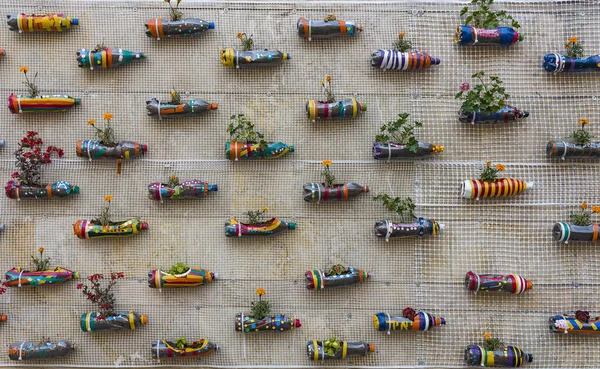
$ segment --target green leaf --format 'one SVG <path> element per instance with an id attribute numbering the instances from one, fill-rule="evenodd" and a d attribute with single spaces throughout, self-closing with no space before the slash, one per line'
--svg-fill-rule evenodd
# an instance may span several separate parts
<path id="1" fill-rule="evenodd" d="M 462 16 L 468 12 L 468 7 L 465 6 L 461 11 L 460 14 L 460 16 Z"/>

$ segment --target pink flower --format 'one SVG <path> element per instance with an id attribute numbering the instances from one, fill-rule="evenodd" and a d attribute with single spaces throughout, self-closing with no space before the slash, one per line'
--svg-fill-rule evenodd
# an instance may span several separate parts
<path id="1" fill-rule="evenodd" d="M 460 91 L 465 92 L 470 90 L 470 86 L 468 82 L 463 82 L 465 83 L 462 83 L 460 87 Z"/>

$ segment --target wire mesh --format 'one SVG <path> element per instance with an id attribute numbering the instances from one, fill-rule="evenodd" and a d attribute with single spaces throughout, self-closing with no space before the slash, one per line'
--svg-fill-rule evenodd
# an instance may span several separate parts
<path id="1" fill-rule="evenodd" d="M 18 339 L 67 339 L 79 344 L 75 354 L 53 361 L 33 365 L 104 366 L 308 367 L 313 366 L 372 367 L 461 367 L 464 347 L 482 341 L 486 331 L 535 355 L 531 368 L 598 368 L 600 343 L 593 337 L 551 334 L 546 323 L 550 316 L 582 309 L 599 315 L 600 269 L 594 244 L 556 244 L 550 235 L 553 222 L 565 220 L 579 202 L 600 203 L 596 183 L 600 167 L 590 161 L 556 162 L 544 157 L 547 140 L 570 135 L 580 117 L 590 118 L 592 132 L 598 135 L 599 81 L 594 73 L 550 75 L 540 67 L 543 54 L 562 50 L 567 37 L 577 35 L 591 55 L 600 45 L 599 1 L 516 2 L 498 3 L 520 22 L 526 41 L 509 49 L 453 46 L 452 39 L 463 4 L 451 2 L 181 2 L 184 15 L 216 22 L 216 29 L 193 39 L 157 41 L 144 36 L 144 21 L 169 14 L 163 1 L 80 1 L 4 0 L 0 6 L 4 13 L 35 13 L 59 11 L 79 18 L 80 26 L 63 34 L 19 34 L 0 26 L 0 46 L 8 51 L 0 62 L 1 94 L 24 93 L 19 65 L 38 71 L 42 93 L 65 93 L 82 98 L 82 105 L 65 114 L 14 116 L 6 109 L 0 109 L 0 135 L 8 144 L 0 153 L 0 178 L 8 178 L 15 169 L 12 154 L 25 131 L 34 130 L 49 144 L 65 148 L 66 156 L 45 167 L 44 181 L 66 180 L 81 187 L 81 194 L 64 200 L 16 201 L 0 197 L 0 221 L 8 226 L 0 238 L 3 254 L 0 270 L 29 265 L 31 253 L 43 246 L 54 263 L 80 272 L 82 279 L 94 273 L 124 271 L 127 277 L 116 286 L 117 308 L 148 314 L 149 323 L 135 331 L 87 334 L 80 331 L 78 315 L 94 310 L 72 283 L 46 288 L 21 288 L 0 296 L 0 311 L 9 315 L 9 321 L 0 325 L 0 348 Z M 369 185 L 372 195 L 382 193 L 415 199 L 418 214 L 446 224 L 440 237 L 385 242 L 373 235 L 373 222 L 393 216 L 367 194 L 347 203 L 308 204 L 301 199 L 301 184 L 320 180 L 321 160 L 330 159 L 337 178 Z M 473 126 L 457 122 L 458 101 L 453 98 L 459 85 L 480 69 L 501 76 L 513 105 L 532 113 L 524 122 L 490 127 Z M 425 124 L 417 133 L 420 139 L 445 146 L 445 153 L 425 160 L 387 163 L 372 160 L 371 143 L 381 125 L 403 111 Z M 234 163 L 224 160 L 225 129 L 232 114 L 245 113 L 268 138 L 295 145 L 295 152 L 276 162 Z M 150 147 L 145 159 L 125 162 L 120 176 L 112 163 L 90 162 L 75 156 L 75 141 L 94 137 L 87 119 L 101 120 L 103 112 L 112 112 L 116 139 L 140 141 Z M 535 182 L 535 187 L 511 199 L 466 200 L 459 198 L 461 180 L 476 178 L 483 163 L 490 160 L 505 163 L 509 176 Z M 275 311 L 300 317 L 303 328 L 280 335 L 242 335 L 233 331 L 234 314 L 248 311 L 256 288 L 264 287 Z M 84 241 L 72 235 L 72 222 L 97 215 L 107 194 L 113 195 L 112 218 L 141 217 L 151 225 L 143 235 L 129 239 Z M 368 65 L 372 48 L 389 48 L 400 30 L 417 48 L 443 60 L 440 65 L 420 73 L 383 72 Z M 270 239 L 227 239 L 222 226 L 227 218 L 265 205 L 275 217 L 297 220 L 298 229 Z M 254 35 L 255 45 L 290 52 L 293 58 L 279 67 L 266 70 L 235 70 L 220 66 L 218 48 L 239 46 L 238 31 Z M 304 101 L 322 97 L 319 81 L 331 74 L 337 98 L 354 97 L 367 103 L 368 111 L 354 121 L 309 123 L 304 114 Z M 398 312 L 408 305 L 447 318 L 448 325 L 423 333 L 387 334 L 373 330 L 371 315 L 381 311 Z M 219 110 L 194 119 L 160 121 L 146 116 L 145 101 L 153 97 L 165 100 L 173 86 L 185 95 L 219 103 Z M 218 279 L 207 286 L 186 290 L 148 289 L 146 273 L 180 261 L 218 273 Z M 160 204 L 147 199 L 147 183 L 167 180 L 171 174 L 218 184 L 219 191 L 202 200 Z M 330 13 L 362 23 L 365 31 L 353 39 L 308 42 L 295 35 L 297 18 L 319 19 Z M 520 296 L 472 295 L 461 286 L 468 270 L 480 273 L 516 273 L 534 282 L 534 289 Z M 340 263 L 371 271 L 371 281 L 344 289 L 313 292 L 304 288 L 304 271 Z M 94 72 L 77 68 L 75 50 L 100 44 L 145 52 L 148 60 L 115 69 Z M 376 353 L 339 362 L 313 363 L 306 358 L 305 341 L 332 337 L 375 343 Z M 182 336 L 192 340 L 205 337 L 220 345 L 221 351 L 200 359 L 151 360 L 151 341 Z M 0 365 L 14 365 L 6 355 L 0 355 Z"/>

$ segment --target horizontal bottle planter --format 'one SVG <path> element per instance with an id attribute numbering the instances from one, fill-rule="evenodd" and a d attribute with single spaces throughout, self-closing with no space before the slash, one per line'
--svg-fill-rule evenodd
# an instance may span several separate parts
<path id="1" fill-rule="evenodd" d="M 373 315 L 373 322 L 375 330 L 389 333 L 392 331 L 426 331 L 436 326 L 445 325 L 446 321 L 444 318 L 436 317 L 430 314 L 423 312 L 417 313 L 413 319 L 410 319 L 401 315 L 391 315 L 388 313 L 383 312 Z"/>
<path id="2" fill-rule="evenodd" d="M 320 203 L 322 201 L 328 201 L 332 200 L 345 201 L 370 191 L 368 187 L 354 182 L 349 182 L 344 184 L 337 184 L 332 187 L 327 187 L 322 183 L 308 183 L 303 185 L 303 195 L 304 201 Z"/>
<path id="3" fill-rule="evenodd" d="M 520 110 L 514 107 L 506 105 L 501 109 L 495 112 L 488 113 L 484 112 L 459 111 L 459 121 L 463 123 L 480 124 L 507 123 L 514 122 L 529 117 L 529 112 Z"/>
<path id="4" fill-rule="evenodd" d="M 270 142 L 264 150 L 259 144 L 248 144 L 241 142 L 231 141 L 225 144 L 225 158 L 233 161 L 244 160 L 271 159 L 277 159 L 285 155 L 289 152 L 294 152 L 294 146 L 289 146 L 281 142 Z"/>
<path id="5" fill-rule="evenodd" d="M 482 292 L 505 292 L 513 294 L 521 294 L 528 290 L 532 289 L 532 282 L 531 282 L 520 276 L 513 274 L 507 275 L 485 274 L 477 274 L 470 271 L 465 275 L 464 285 L 466 289 L 475 293 Z"/>
<path id="6" fill-rule="evenodd" d="M 554 224 L 552 231 L 552 234 L 555 241 L 568 243 L 568 241 L 597 242 L 598 238 L 600 225 L 595 223 L 587 226 L 581 226 L 565 222 L 559 222 Z"/>
<path id="7" fill-rule="evenodd" d="M 34 287 L 44 285 L 57 284 L 61 284 L 73 279 L 78 278 L 79 273 L 59 267 L 58 267 L 53 270 L 37 271 L 27 271 L 20 268 L 13 268 L 5 273 L 6 282 L 5 282 L 7 287 L 15 287 L 30 286 Z"/>
<path id="8" fill-rule="evenodd" d="M 518 179 L 510 178 L 499 178 L 494 182 L 487 182 L 480 180 L 465 180 L 462 185 L 461 192 L 461 197 L 469 199 L 474 199 L 500 197 L 514 196 L 531 188 L 535 185 L 530 182 L 526 182 Z"/>
<path id="9" fill-rule="evenodd" d="M 337 119 L 356 118 L 359 114 L 359 113 L 367 111 L 367 107 L 365 103 L 362 103 L 353 98 L 350 98 L 339 101 L 329 102 L 313 100 L 309 100 L 306 104 L 306 112 L 308 119 L 314 122 L 318 119 Z"/>
<path id="10" fill-rule="evenodd" d="M 433 65 L 440 65 L 440 59 L 431 57 L 430 55 L 422 51 L 404 52 L 393 50 L 383 50 L 379 49 L 372 52 L 371 57 L 371 64 L 373 67 L 385 70 L 408 71 L 420 71 L 428 68 Z"/>
<path id="11" fill-rule="evenodd" d="M 149 287 L 154 288 L 187 287 L 195 287 L 203 285 L 213 281 L 215 277 L 214 273 L 200 268 L 189 268 L 187 271 L 181 274 L 171 274 L 161 270 L 160 269 L 154 270 L 148 273 L 148 281 Z"/>
<path id="12" fill-rule="evenodd" d="M 100 224 L 93 220 L 77 220 L 73 227 L 75 235 L 81 239 L 90 239 L 116 237 L 126 237 L 138 235 L 142 230 L 146 230 L 149 224 L 145 222 L 141 222 L 137 219 L 132 218 L 124 221 L 112 222 L 106 226 Z"/>
<path id="13" fill-rule="evenodd" d="M 76 55 L 78 66 L 85 69 L 95 70 L 118 67 L 132 62 L 141 60 L 145 58 L 144 54 L 140 52 L 126 50 L 118 48 L 112 48 L 104 47 L 103 50 L 97 51 L 86 49 L 84 48 L 77 50 Z"/>
<path id="14" fill-rule="evenodd" d="M 318 290 L 334 287 L 341 287 L 365 282 L 370 278 L 370 274 L 366 271 L 356 269 L 352 267 L 348 267 L 346 270 L 339 274 L 333 274 L 321 269 L 308 270 L 305 274 L 305 281 L 307 289 Z"/>
<path id="15" fill-rule="evenodd" d="M 159 40 L 167 38 L 174 38 L 193 37 L 201 34 L 210 29 L 214 29 L 215 27 L 214 22 L 209 22 L 196 18 L 188 18 L 179 20 L 165 21 L 159 18 L 147 20 L 145 24 L 146 29 L 145 33 L 149 37 Z"/>
<path id="16" fill-rule="evenodd" d="M 510 346 L 502 347 L 494 351 L 491 351 L 477 345 L 469 345 L 465 350 L 464 359 L 467 364 L 472 366 L 493 367 L 519 367 L 526 363 L 531 363 L 533 360 L 533 354 L 523 352 L 518 346 Z"/>
<path id="17" fill-rule="evenodd" d="M 389 220 L 380 220 L 375 223 L 375 235 L 378 237 L 385 237 L 386 241 L 387 241 L 391 238 L 421 237 L 434 236 L 442 232 L 445 227 L 445 225 L 438 222 L 420 217 L 414 223 L 395 223 Z"/>
<path id="18" fill-rule="evenodd" d="M 546 71 L 551 73 L 576 72 L 594 70 L 600 70 L 600 55 L 594 55 L 587 58 L 575 58 L 566 56 L 558 53 L 548 54 L 544 56 L 543 66 Z"/>
<path id="19" fill-rule="evenodd" d="M 65 356 L 76 350 L 77 346 L 66 340 L 61 340 L 57 342 L 53 342 L 49 341 L 40 343 L 35 343 L 27 341 L 19 341 L 9 344 L 8 355 L 11 360 L 23 361 L 26 360 L 40 360 L 57 358 Z"/>
<path id="20" fill-rule="evenodd" d="M 58 112 L 65 112 L 70 109 L 81 104 L 81 99 L 72 97 L 67 95 L 45 95 L 33 96 L 17 95 L 13 93 L 8 97 L 8 105 L 9 109 L 12 114 L 37 113 Z"/>
<path id="21" fill-rule="evenodd" d="M 125 329 L 134 330 L 139 326 L 147 324 L 148 319 L 146 315 L 136 313 L 132 311 L 124 312 L 106 317 L 96 312 L 82 314 L 80 320 L 80 327 L 83 332 L 91 332 L 111 330 L 123 330 Z"/>
<path id="22" fill-rule="evenodd" d="M 546 153 L 548 157 L 554 157 L 563 159 L 568 158 L 600 158 L 600 142 L 591 142 L 584 146 L 578 145 L 572 142 L 567 139 L 563 141 L 549 141 L 546 147 Z"/>
<path id="23" fill-rule="evenodd" d="M 95 160 L 103 160 L 132 159 L 140 157 L 146 153 L 148 149 L 146 145 L 131 141 L 125 141 L 119 142 L 114 146 L 108 146 L 103 144 L 99 141 L 93 140 L 79 140 L 77 143 L 76 150 L 77 156 L 90 159 L 90 161 Z"/>
<path id="24" fill-rule="evenodd" d="M 197 199 L 202 198 L 207 196 L 208 192 L 214 191 L 218 191 L 218 186 L 214 184 L 213 185 L 198 180 L 182 181 L 177 186 L 171 187 L 167 184 L 158 182 L 154 182 L 148 185 L 149 199 L 158 201 L 169 200 Z"/>
<path id="25" fill-rule="evenodd" d="M 231 48 L 220 49 L 220 56 L 222 65 L 233 68 L 240 69 L 249 69 L 267 67 L 271 67 L 281 65 L 283 61 L 291 59 L 291 55 L 288 53 L 284 53 L 278 50 L 270 50 L 266 49 L 262 50 L 250 50 L 246 51 L 242 50 L 236 50 Z"/>
<path id="26" fill-rule="evenodd" d="M 438 146 L 429 143 L 418 141 L 418 146 L 416 151 L 411 151 L 408 145 L 395 143 L 389 143 L 385 144 L 377 142 L 373 142 L 373 146 L 372 151 L 374 159 L 379 160 L 401 159 L 408 158 L 422 157 L 437 153 Z"/>
<path id="27" fill-rule="evenodd" d="M 225 224 L 225 235 L 228 237 L 255 236 L 268 236 L 284 232 L 288 230 L 296 230 L 296 222 L 287 222 L 277 218 L 273 218 L 259 225 L 239 223 L 236 218 L 232 217 Z"/>
<path id="28" fill-rule="evenodd" d="M 74 194 L 79 194 L 79 186 L 74 186 L 65 181 L 60 181 L 42 186 L 20 184 L 19 182 L 10 180 L 5 187 L 6 196 L 11 199 L 30 199 L 53 198 L 64 198 Z"/>
<path id="29" fill-rule="evenodd" d="M 191 117 L 213 110 L 217 110 L 219 104 L 209 102 L 202 100 L 188 100 L 177 104 L 173 104 L 170 102 L 160 102 L 157 98 L 152 98 L 152 100 L 146 102 L 147 115 L 160 119 L 181 118 Z"/>
<path id="30" fill-rule="evenodd" d="M 299 36 L 310 41 L 314 39 L 329 39 L 348 36 L 354 36 L 363 30 L 363 25 L 351 20 L 346 21 L 337 19 L 325 21 L 317 20 L 308 20 L 302 17 L 297 22 L 297 31 Z"/>
<path id="31" fill-rule="evenodd" d="M 72 18 L 61 13 L 37 14 L 14 13 L 7 15 L 7 23 L 10 31 L 18 31 L 19 33 L 48 32 L 61 32 L 69 30 L 73 26 L 79 26 L 78 18 Z"/>
<path id="32" fill-rule="evenodd" d="M 556 315 L 549 318 L 549 330 L 555 333 L 565 333 L 588 334 L 600 334 L 600 317 L 596 317 L 591 321 L 585 321 L 579 320 L 576 316 Z"/>
<path id="33" fill-rule="evenodd" d="M 219 349 L 219 346 L 212 343 L 207 339 L 203 339 L 187 344 L 187 342 L 183 348 L 179 348 L 174 342 L 160 339 L 152 342 L 151 353 L 153 359 L 167 358 L 176 357 L 176 358 L 183 357 L 202 357 L 213 353 Z"/>
<path id="34" fill-rule="evenodd" d="M 290 316 L 286 316 L 285 314 L 273 314 L 262 319 L 255 319 L 254 317 L 240 313 L 235 316 L 235 331 L 244 333 L 263 332 L 273 332 L 278 333 L 292 330 L 296 328 L 300 328 L 301 326 L 300 320 Z"/>
<path id="35" fill-rule="evenodd" d="M 457 26 L 454 42 L 461 46 L 480 45 L 490 45 L 511 46 L 522 40 L 522 37 L 514 28 L 503 26 L 492 29 L 479 29 L 465 25 Z"/>
<path id="36" fill-rule="evenodd" d="M 309 359 L 314 361 L 342 359 L 353 356 L 367 356 L 367 354 L 374 351 L 374 345 L 364 342 L 353 342 L 341 341 L 340 344 L 341 347 L 332 354 L 325 352 L 323 341 L 312 340 L 307 342 L 307 354 Z"/>

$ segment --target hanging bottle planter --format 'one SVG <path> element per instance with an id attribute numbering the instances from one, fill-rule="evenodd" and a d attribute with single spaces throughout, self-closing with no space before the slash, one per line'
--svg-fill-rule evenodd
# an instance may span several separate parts
<path id="1" fill-rule="evenodd" d="M 570 136 L 561 140 L 555 140 L 549 141 L 546 147 L 546 153 L 548 157 L 554 157 L 563 159 L 567 158 L 589 158 L 591 159 L 600 158 L 600 142 L 593 142 L 594 137 L 590 132 L 585 130 L 585 126 L 590 122 L 585 117 L 578 120 L 581 128 L 572 132 Z"/>
<path id="2" fill-rule="evenodd" d="M 211 184 L 197 180 L 192 180 L 180 182 L 178 176 L 172 175 L 167 183 L 154 182 L 148 185 L 149 199 L 159 201 L 162 203 L 165 200 L 199 199 L 207 196 L 209 192 L 214 192 L 218 191 L 218 186 L 215 184 Z"/>
<path id="3" fill-rule="evenodd" d="M 338 20 L 335 15 L 330 14 L 325 17 L 323 21 L 318 21 L 308 20 L 302 17 L 297 22 L 297 31 L 299 36 L 309 41 L 325 39 L 331 39 L 341 37 L 354 36 L 363 31 L 363 26 L 355 21 L 349 20 Z"/>
<path id="4" fill-rule="evenodd" d="M 573 72 L 577 72 L 595 70 L 600 70 L 600 55 L 595 55 L 585 58 L 584 55 L 584 48 L 581 44 L 576 36 L 572 36 L 565 44 L 565 55 L 557 53 L 548 54 L 544 56 L 543 66 L 546 71 L 552 73 Z"/>
<path id="5" fill-rule="evenodd" d="M 374 345 L 361 341 L 357 342 L 339 341 L 333 337 L 325 341 L 312 340 L 307 342 L 307 353 L 309 360 L 317 361 L 326 360 L 338 360 L 353 356 L 367 356 L 368 353 L 374 352 Z"/>
<path id="6" fill-rule="evenodd" d="M 549 327 L 551 332 L 558 333 L 592 334 L 599 334 L 600 321 L 600 317 L 590 318 L 590 313 L 586 311 L 577 310 L 574 315 L 555 315 L 549 319 Z"/>
<path id="7" fill-rule="evenodd" d="M 196 18 L 187 18 L 183 19 L 183 14 L 179 7 L 181 0 L 177 0 L 174 8 L 171 4 L 171 0 L 166 1 L 169 4 L 171 19 L 170 21 L 164 21 L 159 18 L 150 19 L 145 24 L 147 36 L 159 40 L 167 38 L 184 38 L 197 36 L 210 29 L 215 29 L 214 22 L 209 22 Z"/>
<path id="8" fill-rule="evenodd" d="M 323 88 L 323 91 L 326 96 L 326 101 L 309 100 L 306 104 L 306 111 L 308 119 L 314 122 L 318 119 L 335 119 L 356 118 L 358 114 L 367 110 L 366 104 L 359 102 L 354 98 L 348 98 L 341 101 L 336 101 L 335 94 L 334 96 L 331 83 L 332 79 L 329 75 L 326 78 L 326 82 L 320 82 Z"/>
<path id="9" fill-rule="evenodd" d="M 125 50 L 120 48 L 109 48 L 101 44 L 90 50 L 84 48 L 77 50 L 76 54 L 78 65 L 78 67 L 91 70 L 108 69 L 128 64 L 134 61 L 138 61 L 145 59 L 145 55 L 141 52 Z"/>
<path id="10" fill-rule="evenodd" d="M 414 129 L 422 126 L 421 122 L 416 121 L 411 124 L 407 120 L 410 114 L 404 113 L 400 113 L 396 121 L 385 124 L 379 129 L 381 133 L 376 136 L 372 151 L 374 159 L 379 160 L 403 159 L 408 158 L 422 157 L 434 154 L 438 154 L 444 152 L 444 146 L 418 141 L 414 135 Z"/>
<path id="11" fill-rule="evenodd" d="M 222 65 L 232 68 L 241 69 L 245 69 L 271 67 L 281 65 L 283 61 L 291 59 L 291 55 L 288 53 L 284 53 L 278 50 L 260 49 L 253 49 L 254 45 L 254 42 L 251 34 L 250 36 L 245 33 L 238 33 L 237 36 L 241 41 L 243 46 L 243 50 L 239 50 L 231 48 L 220 49 L 220 57 Z"/>
<path id="12" fill-rule="evenodd" d="M 493 367 L 520 367 L 524 364 L 533 362 L 533 355 L 522 351 L 518 346 L 507 346 L 497 338 L 493 338 L 487 333 L 484 335 L 486 339 L 483 345 L 469 345 L 464 352 L 464 359 L 465 363 L 472 366 Z"/>
<path id="13" fill-rule="evenodd" d="M 491 162 L 487 162 L 478 180 L 472 179 L 463 181 L 461 189 L 461 197 L 469 199 L 474 199 L 500 197 L 514 196 L 528 189 L 533 188 L 533 183 L 513 178 L 498 178 L 498 173 L 505 170 L 504 165 L 500 164 L 493 166 Z"/>
<path id="14" fill-rule="evenodd" d="M 78 26 L 79 24 L 78 18 L 73 18 L 60 13 L 38 14 L 15 13 L 7 15 L 7 23 L 11 31 L 17 31 L 20 33 L 30 33 L 61 32 L 70 30 L 72 26 Z"/>
<path id="15" fill-rule="evenodd" d="M 513 274 L 507 275 L 485 274 L 477 274 L 470 271 L 465 275 L 464 285 L 466 289 L 475 293 L 482 292 L 505 292 L 513 294 L 521 294 L 528 290 L 532 289 L 532 282 L 531 282 L 520 276 Z"/>
<path id="16" fill-rule="evenodd" d="M 202 339 L 189 343 L 187 341 L 184 337 L 180 337 L 175 343 L 170 341 L 158 339 L 152 342 L 151 349 L 152 358 L 155 359 L 167 358 L 194 357 L 196 358 L 206 356 L 219 350 L 219 346 L 211 342 L 207 339 Z"/>
<path id="17" fill-rule="evenodd" d="M 588 205 L 585 201 L 578 212 L 570 212 L 570 222 L 561 222 L 555 223 L 552 229 L 552 234 L 555 241 L 562 242 L 566 244 L 570 241 L 593 242 L 598 242 L 600 225 L 591 221 L 591 215 L 594 214 L 600 213 L 600 206 L 593 205 L 589 211 L 588 209 Z"/>
<path id="18" fill-rule="evenodd" d="M 150 101 L 146 101 L 146 107 L 148 116 L 156 117 L 160 120 L 164 119 L 193 117 L 205 112 L 218 109 L 218 104 L 214 103 L 210 103 L 206 101 L 198 99 L 192 100 L 182 101 L 180 93 L 173 89 L 170 94 L 171 101 L 162 102 L 153 97 Z"/>
<path id="19" fill-rule="evenodd" d="M 437 326 L 446 324 L 446 320 L 444 318 L 436 317 L 428 313 L 422 311 L 417 313 L 414 309 L 407 307 L 403 311 L 401 316 L 382 312 L 376 314 L 372 317 L 375 330 L 385 332 L 389 335 L 391 331 L 426 331 Z"/>
<path id="20" fill-rule="evenodd" d="M 250 121 L 243 114 L 231 115 L 231 121 L 227 129 L 231 137 L 230 141 L 225 143 L 225 157 L 230 160 L 234 161 L 243 160 L 272 159 L 277 159 L 282 157 L 288 153 L 294 152 L 294 146 L 289 146 L 281 142 L 266 142 L 262 133 L 254 130 L 254 124 Z"/>
<path id="21" fill-rule="evenodd" d="M 39 360 L 52 359 L 66 356 L 77 349 L 77 346 L 66 340 L 61 340 L 57 342 L 52 342 L 49 340 L 41 343 L 35 343 L 27 341 L 18 341 L 9 345 L 8 354 L 10 360 L 20 361 L 33 360 Z"/>
<path id="22" fill-rule="evenodd" d="M 199 268 L 192 268 L 183 263 L 175 263 L 168 272 L 159 269 L 150 271 L 148 274 L 148 283 L 150 288 L 159 288 L 157 289 L 176 287 L 197 287 L 212 282 L 215 278 L 215 273 Z"/>
<path id="23" fill-rule="evenodd" d="M 397 39 L 394 43 L 393 50 L 385 49 L 378 49 L 372 52 L 371 57 L 371 66 L 384 70 L 409 71 L 420 71 L 428 68 L 433 65 L 440 65 L 440 59 L 431 57 L 430 55 L 424 52 L 412 49 L 412 42 L 404 39 L 404 32 L 400 32 Z"/>
<path id="24" fill-rule="evenodd" d="M 262 300 L 262 296 L 266 293 L 264 289 L 260 288 L 255 291 L 259 297 L 259 301 L 252 302 L 252 313 L 248 314 L 240 313 L 235 316 L 235 331 L 244 333 L 263 332 L 270 332 L 279 333 L 301 327 L 300 320 L 283 314 L 275 314 L 271 313 L 271 308 L 268 301 Z"/>
<path id="25" fill-rule="evenodd" d="M 133 218 L 122 221 L 112 221 L 110 215 L 110 203 L 113 198 L 109 195 L 104 198 L 108 205 L 102 208 L 100 217 L 90 220 L 78 220 L 73 224 L 74 234 L 81 239 L 91 239 L 115 237 L 126 237 L 138 235 L 142 231 L 148 229 L 148 223 Z"/>
<path id="26" fill-rule="evenodd" d="M 256 236 L 268 236 L 284 232 L 288 230 L 296 230 L 296 222 L 289 222 L 275 218 L 265 220 L 264 213 L 269 210 L 267 206 L 261 210 L 251 211 L 244 213 L 248 218 L 248 223 L 240 223 L 235 217 L 231 217 L 225 224 L 225 235 L 229 237 Z"/>
<path id="27" fill-rule="evenodd" d="M 352 267 L 348 267 L 338 264 L 333 266 L 327 271 L 320 269 L 308 270 L 305 275 L 306 288 L 314 290 L 320 290 L 325 288 L 346 286 L 365 282 L 370 278 L 370 274 L 366 271 L 356 269 Z"/>
<path id="28" fill-rule="evenodd" d="M 470 4 L 477 4 L 478 10 L 469 12 L 469 7 L 465 6 L 461 11 L 460 16 L 466 15 L 465 24 L 457 27 L 454 40 L 454 43 L 461 46 L 476 45 L 499 45 L 505 47 L 512 46 L 518 42 L 523 41 L 524 37 L 517 31 L 521 25 L 511 16 L 504 11 L 494 11 L 490 9 L 490 5 L 494 2 L 487 0 L 475 0 Z M 499 26 L 503 22 L 509 23 L 512 27 L 506 26 Z"/>
<path id="29" fill-rule="evenodd" d="M 349 182 L 344 184 L 335 184 L 335 177 L 329 168 L 333 163 L 329 160 L 325 160 L 321 163 L 325 170 L 321 174 L 324 182 L 320 183 L 316 182 L 304 184 L 303 187 L 303 195 L 304 201 L 320 203 L 322 201 L 336 200 L 345 201 L 358 196 L 363 193 L 369 192 L 369 187 L 353 182 Z"/>

